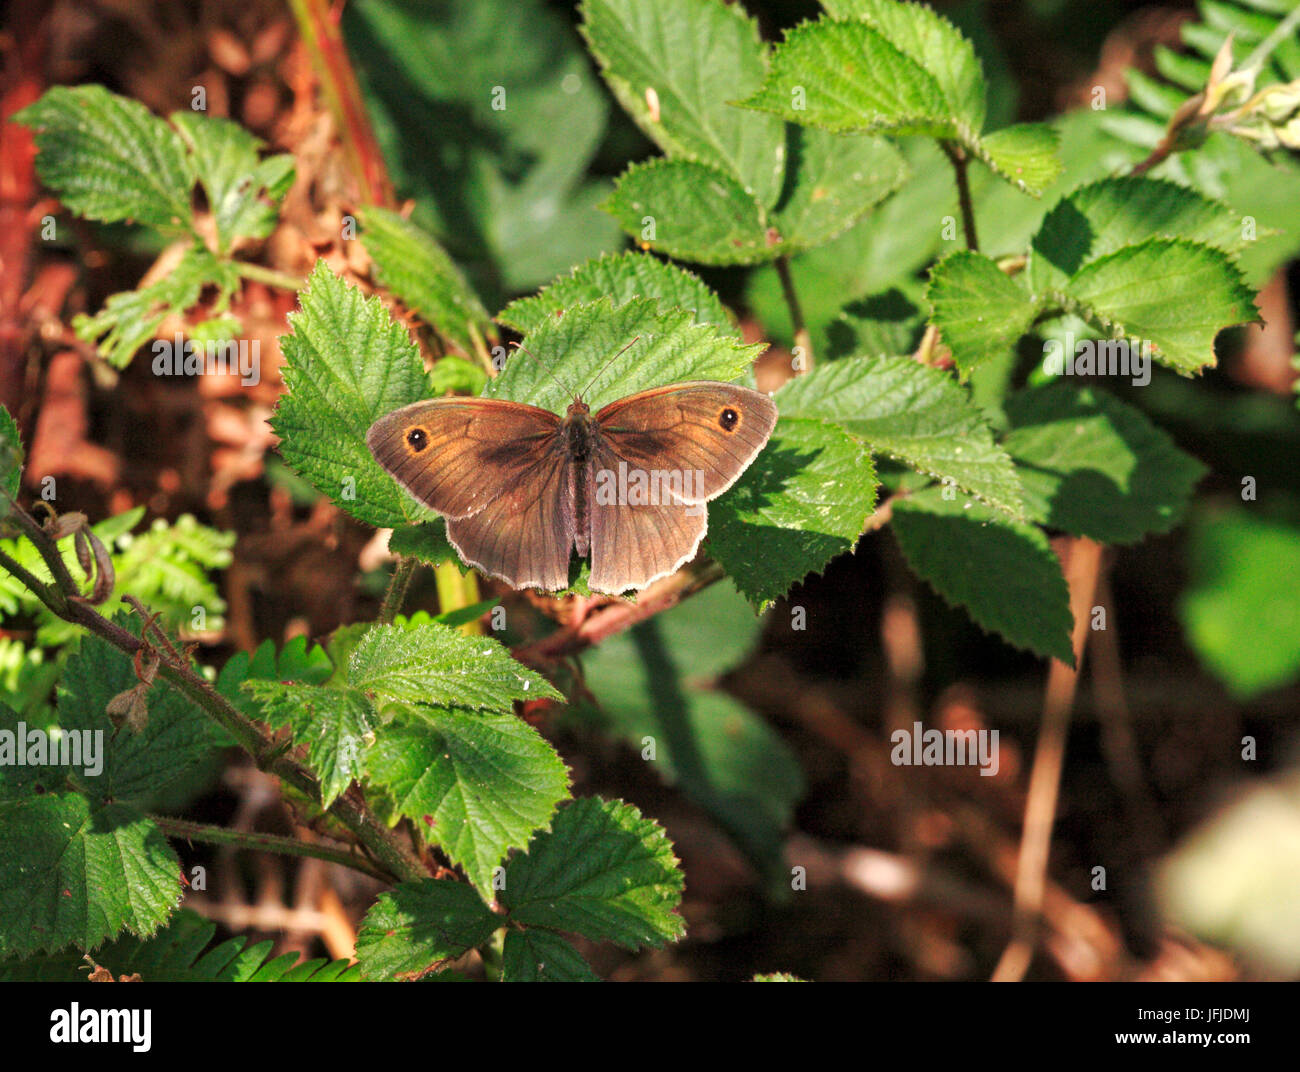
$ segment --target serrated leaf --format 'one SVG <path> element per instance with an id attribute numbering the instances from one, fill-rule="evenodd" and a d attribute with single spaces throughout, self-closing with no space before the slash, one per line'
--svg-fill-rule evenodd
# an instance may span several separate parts
<path id="1" fill-rule="evenodd" d="M 792 585 L 825 568 L 832 558 L 853 548 L 874 505 L 877 485 L 870 454 L 857 440 L 835 426 L 822 421 L 781 417 L 767 446 L 732 489 L 708 507 L 708 549 L 752 604 L 759 606 L 785 595 Z"/>
<path id="2" fill-rule="evenodd" d="M 1056 130 L 1044 123 L 1027 123 L 1004 128 L 982 136 L 975 148 L 977 154 L 989 167 L 1024 191 L 1037 196 L 1061 174 L 1063 166 L 1057 154 L 1060 139 Z"/>
<path id="3" fill-rule="evenodd" d="M 895 0 L 823 0 L 823 7 L 831 18 L 840 20 L 859 19 L 879 29 L 889 41 L 933 75 L 940 87 L 949 110 L 966 121 L 972 129 L 978 130 L 984 122 L 986 89 L 981 67 L 971 43 L 947 20 L 925 5 L 914 3 L 900 3 Z"/>
<path id="4" fill-rule="evenodd" d="M 581 391 L 592 411 L 635 392 L 680 381 L 699 380 L 735 381 L 749 370 L 762 347 L 741 345 L 731 333 L 721 333 L 716 326 L 696 324 L 689 309 L 662 310 L 654 299 L 633 299 L 615 308 L 607 298 L 599 302 L 571 307 L 561 319 L 552 317 L 527 338 L 526 345 L 535 360 L 520 352 L 513 355 L 500 375 L 489 383 L 484 396 L 524 402 L 563 414 L 572 400 L 572 391 Z"/>
<path id="5" fill-rule="evenodd" d="M 48 793 L 0 803 L 0 955 L 24 957 L 42 951 L 55 951 L 72 944 L 89 951 L 125 928 L 142 937 L 154 933 L 175 908 L 181 899 L 180 863 L 156 825 L 127 803 L 93 803 L 80 793 Z"/>
<path id="6" fill-rule="evenodd" d="M 510 711 L 513 700 L 564 699 L 545 678 L 517 663 L 500 643 L 489 638 L 468 636 L 455 629 L 432 623 L 409 628 L 392 625 L 378 625 L 367 632 L 351 655 L 348 676 L 349 684 L 374 698 L 378 709 L 388 702 L 409 703 Z"/>
<path id="7" fill-rule="evenodd" d="M 1178 607 L 1185 634 L 1204 665 L 1239 697 L 1248 698 L 1293 681 L 1300 673 L 1300 528 L 1240 509 L 1223 515 L 1199 517 L 1191 529 L 1190 581 Z"/>
<path id="8" fill-rule="evenodd" d="M 393 529 L 388 546 L 391 553 L 411 556 L 431 565 L 439 565 L 444 562 L 460 563 L 459 556 L 447 540 L 445 519 L 439 518 L 437 520 L 410 526 L 403 526 Z"/>
<path id="9" fill-rule="evenodd" d="M 612 91 L 640 128 L 670 156 L 697 160 L 717 166 L 739 183 L 741 189 L 765 208 L 774 205 L 783 183 L 785 142 L 782 124 L 765 116 L 755 121 L 726 104 L 758 88 L 765 74 L 763 47 L 755 23 L 740 7 L 715 0 L 658 0 L 650 5 L 636 0 L 584 0 L 582 31 Z M 647 94 L 652 89 L 656 105 L 653 109 Z"/>
<path id="10" fill-rule="evenodd" d="M 550 831 L 537 834 L 527 852 L 513 856 L 506 868 L 506 887 L 500 897 L 512 923 L 583 935 L 593 940 L 610 940 L 629 950 L 676 940 L 685 932 L 684 920 L 677 913 L 684 881 L 671 845 L 661 827 L 627 803 L 584 797 L 558 810 Z"/>
<path id="11" fill-rule="evenodd" d="M 658 298 L 661 309 L 680 307 L 693 311 L 695 323 L 714 325 L 721 331 L 740 339 L 740 333 L 715 293 L 696 275 L 680 267 L 645 253 L 628 251 L 618 254 L 607 254 L 576 267 L 569 275 L 559 277 L 534 296 L 516 300 L 505 307 L 495 319 L 525 335 L 534 333 L 550 318 L 579 303 L 594 302 L 608 296 L 617 307 L 635 298 Z"/>
<path id="12" fill-rule="evenodd" d="M 600 980 L 570 943 L 559 935 L 535 928 L 508 931 L 504 939 L 502 977 L 503 982 L 591 982 Z"/>
<path id="13" fill-rule="evenodd" d="M 170 118 L 191 150 L 198 179 L 203 186 L 216 225 L 221 251 L 228 251 L 238 238 L 265 238 L 274 229 L 278 216 L 278 202 L 292 185 L 295 165 L 292 155 L 283 154 L 260 160 L 258 154 L 264 143 L 235 122 L 190 111 L 177 111 Z"/>
<path id="14" fill-rule="evenodd" d="M 65 206 L 78 215 L 106 222 L 129 220 L 149 225 L 171 234 L 185 233 L 191 228 L 191 191 L 196 177 L 180 137 L 162 120 L 138 102 L 111 93 L 100 85 L 56 86 L 12 118 L 33 130 L 37 147 L 36 170 L 43 183 L 57 193 Z"/>
<path id="15" fill-rule="evenodd" d="M 794 186 L 777 211 L 778 228 L 783 240 L 783 255 L 822 245 L 850 227 L 868 211 L 895 190 L 909 174 L 901 154 L 886 140 L 862 135 L 841 135 L 810 127 L 798 127 L 793 130 L 790 170 L 794 176 Z"/>
<path id="16" fill-rule="evenodd" d="M 375 264 L 377 281 L 392 292 L 431 326 L 466 353 L 474 351 L 474 332 L 482 339 L 493 334 L 489 316 L 476 295 L 453 260 L 432 236 L 412 222 L 389 210 L 372 206 L 360 211 L 363 245 Z"/>
<path id="17" fill-rule="evenodd" d="M 1196 483 L 1207 473 L 1204 466 L 1178 449 L 1170 437 L 1140 412 L 1099 389 L 1058 384 L 1019 393 L 1006 402 L 1006 413 L 1013 428 L 1001 444 L 1018 463 L 1028 516 L 1042 524 L 1109 544 L 1133 543 L 1150 533 L 1165 533 L 1181 521 Z"/>
<path id="18" fill-rule="evenodd" d="M 922 308 L 923 289 L 917 284 L 906 290 L 895 288 L 846 303 L 837 317 L 826 325 L 827 345 L 821 352 L 831 361 L 853 356 L 877 357 L 907 354 L 914 351 L 924 329 L 926 315 Z"/>
<path id="19" fill-rule="evenodd" d="M 994 261 L 975 251 L 963 250 L 949 255 L 931 269 L 927 298 L 933 310 L 932 321 L 940 332 L 942 341 L 950 350 L 963 379 L 976 367 L 1011 350 L 1030 327 L 1038 311 L 1024 287 L 1001 270 Z"/>
<path id="20" fill-rule="evenodd" d="M 365 298 L 358 289 L 347 285 L 321 261 L 312 273 L 306 290 L 300 294 L 300 310 L 288 316 L 292 332 L 280 339 L 285 361 L 282 371 L 286 389 L 270 424 L 281 438 L 280 452 L 291 467 L 346 511 L 361 520 L 382 528 L 420 521 L 424 512 L 377 464 L 366 445 L 365 433 L 377 417 L 424 397 L 426 382 L 418 351 L 405 329 L 394 321 L 378 297 Z"/>
<path id="21" fill-rule="evenodd" d="M 143 288 L 111 295 L 96 315 L 76 314 L 71 322 L 79 339 L 95 344 L 101 356 L 116 368 L 125 368 L 140 347 L 153 339 L 160 325 L 170 316 L 179 316 L 197 303 L 205 287 L 216 286 L 219 302 L 226 299 L 238 289 L 240 284 L 236 268 L 232 263 L 219 260 L 204 247 L 195 245 L 187 249 L 171 272 L 164 278 Z M 183 371 L 186 356 L 168 339 L 173 366 L 165 371 L 170 375 L 178 365 Z M 163 354 L 156 353 L 155 364 Z"/>
<path id="22" fill-rule="evenodd" d="M 766 80 L 758 91 L 745 98 L 731 97 L 742 107 L 775 114 L 788 121 L 843 132 L 922 134 L 943 138 L 956 137 L 957 127 L 939 82 L 923 67 L 866 22 L 822 20 L 792 28 L 772 55 Z"/>
<path id="23" fill-rule="evenodd" d="M 360 773 L 364 751 L 374 736 L 374 713 L 367 696 L 358 689 L 258 680 L 249 680 L 241 688 L 261 706 L 267 721 L 274 727 L 290 726 L 295 743 L 306 746 L 308 765 L 319 779 L 322 806 L 328 808 Z"/>
<path id="24" fill-rule="evenodd" d="M 425 841 L 441 846 L 487 900 L 493 899 L 493 872 L 510 849 L 526 845 L 533 832 L 548 824 L 558 802 L 568 796 L 568 772 L 553 747 L 534 729 L 514 715 L 425 706 L 403 709 L 366 757 L 369 781 L 391 804 L 390 823 L 406 816 Z"/>
<path id="25" fill-rule="evenodd" d="M 975 623 L 988 632 L 996 633 L 1015 646 L 1074 666 L 1068 586 L 1044 532 L 1032 525 L 1017 521 L 959 494 L 946 501 L 943 489 L 933 487 L 895 501 L 891 527 L 912 569 L 948 602 L 964 608 Z"/>
<path id="26" fill-rule="evenodd" d="M 77 766 L 71 772 L 79 788 L 97 800 L 132 800 L 153 794 L 190 774 L 210 756 L 213 750 L 229 742 L 224 732 L 171 684 L 160 678 L 146 692 L 147 721 L 137 732 L 126 726 L 117 731 L 106 712 L 110 699 L 139 684 L 131 658 L 97 636 L 86 636 L 65 665 L 58 691 L 58 725 L 65 731 L 83 731 L 102 735 L 102 771 L 90 775 Z M 133 620 L 127 626 L 138 635 L 138 626 Z"/>
<path id="27" fill-rule="evenodd" d="M 630 235 L 641 237 L 643 244 L 678 259 L 713 265 L 751 264 L 776 257 L 781 237 L 762 206 L 738 181 L 714 165 L 688 160 L 658 158 L 631 166 L 619 177 L 613 195 L 602 205 Z"/>
<path id="28" fill-rule="evenodd" d="M 1023 512 L 1019 480 L 1009 456 L 996 444 L 984 415 L 952 377 L 905 357 L 847 359 L 821 365 L 810 374 L 788 382 L 774 398 L 783 416 L 818 418 L 836 424 L 871 447 L 940 480 L 946 478 L 985 501 L 1018 517 Z"/>
<path id="29" fill-rule="evenodd" d="M 365 917 L 357 938 L 356 953 L 363 975 L 373 980 L 417 979 L 444 966 L 447 962 L 484 943 L 504 921 L 492 913 L 471 887 L 461 882 L 429 879 L 401 884 L 381 896 Z"/>
<path id="30" fill-rule="evenodd" d="M 1246 245 L 1240 218 L 1225 205 L 1189 188 L 1164 180 L 1130 176 L 1104 179 L 1081 187 L 1068 194 L 1045 216 L 1032 242 L 1026 277 L 1031 289 L 1038 294 L 1067 287 L 1067 281 L 1088 262 L 1151 238 L 1184 238 L 1199 241 L 1235 254 Z"/>
<path id="31" fill-rule="evenodd" d="M 1185 375 L 1216 365 L 1214 339 L 1226 327 L 1255 322 L 1259 317 L 1252 294 L 1232 260 L 1219 249 L 1187 240 L 1151 239 L 1089 262 L 1070 279 L 1065 293 L 1078 313 L 1105 327 L 1113 338 L 1127 337 L 1152 344 L 1154 359 Z M 1172 300 L 1179 295 L 1197 295 L 1194 303 Z"/>

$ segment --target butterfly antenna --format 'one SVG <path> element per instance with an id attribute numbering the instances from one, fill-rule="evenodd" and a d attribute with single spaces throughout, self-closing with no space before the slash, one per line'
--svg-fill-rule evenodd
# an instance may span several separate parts
<path id="1" fill-rule="evenodd" d="M 518 342 L 513 342 L 509 345 L 526 354 L 536 362 L 570 395 L 571 399 L 575 400 L 579 397 L 572 390 L 555 372 L 552 366 L 543 361 L 530 351 Z"/>
<path id="2" fill-rule="evenodd" d="M 609 367 L 614 361 L 634 345 L 639 339 L 639 334 L 615 354 L 601 367 L 592 379 L 583 389 L 582 394 L 585 396 L 592 386 Z"/>

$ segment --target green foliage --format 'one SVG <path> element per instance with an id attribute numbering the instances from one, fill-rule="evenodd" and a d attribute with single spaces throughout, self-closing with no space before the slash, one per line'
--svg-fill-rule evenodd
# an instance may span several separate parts
<path id="1" fill-rule="evenodd" d="M 1007 128 L 984 137 L 986 84 L 973 48 L 950 23 L 926 6 L 883 0 L 825 0 L 826 18 L 794 28 L 774 51 L 766 80 L 757 92 L 733 97 L 745 107 L 776 115 L 788 121 L 840 133 L 883 133 L 926 136 L 957 145 L 1027 193 L 1037 194 L 1055 178 L 1061 167 L 1055 157 L 1056 136 L 1050 128 L 1039 125 Z"/>
<path id="2" fill-rule="evenodd" d="M 242 243 L 267 237 L 278 219 L 277 205 L 294 181 L 294 162 L 287 154 L 258 159 L 262 142 L 232 121 L 185 111 L 173 114 L 170 125 L 137 102 L 111 93 L 99 85 L 55 87 L 12 118 L 33 130 L 37 147 L 37 173 L 72 213 L 101 222 L 131 221 L 189 245 L 166 276 L 145 287 L 111 296 L 99 314 L 73 318 L 78 337 L 94 344 L 110 365 L 125 367 L 168 317 L 179 316 L 197 304 L 206 287 L 217 291 L 206 316 L 190 326 L 192 339 L 229 338 L 240 326 L 226 311 L 239 285 L 238 268 L 230 256 Z M 192 207 L 195 182 L 201 183 L 215 224 L 216 250 L 207 249 Z"/>
<path id="3" fill-rule="evenodd" d="M 584 677 L 598 706 L 583 708 L 581 717 L 622 740 L 648 760 L 664 780 L 675 785 L 714 818 L 770 877 L 782 867 L 784 833 L 803 790 L 803 779 L 796 760 L 777 735 L 747 707 L 712 685 L 712 680 L 739 662 L 757 642 L 760 625 L 747 611 L 745 601 L 730 585 L 718 584 L 675 609 L 608 639 L 584 658 Z"/>
<path id="4" fill-rule="evenodd" d="M 571 980 L 590 979 L 593 974 L 562 934 L 574 934 L 596 941 L 611 941 L 630 949 L 659 945 L 681 937 L 685 925 L 676 911 L 684 882 L 671 846 L 661 828 L 631 805 L 586 797 L 559 809 L 550 831 L 537 833 L 526 851 L 511 858 L 498 885 L 500 913 L 492 911 L 467 885 L 434 879 L 402 884 L 382 896 L 367 916 L 358 937 L 357 954 L 364 976 L 376 979 L 414 979 L 442 969 L 450 961 L 487 941 L 499 928 L 507 928 L 502 978 L 507 981 L 547 978 Z"/>
<path id="5" fill-rule="evenodd" d="M 767 57 L 755 23 L 737 6 L 714 0 L 673 0 L 647 5 L 630 0 L 583 0 L 583 32 L 609 86 L 633 120 L 667 157 L 632 167 L 619 179 L 615 193 L 604 206 L 642 244 L 681 259 L 716 265 L 747 264 L 773 260 L 830 241 L 901 184 L 907 173 L 901 158 L 887 142 L 871 137 L 836 138 L 805 129 L 788 136 L 783 122 L 764 116 L 748 116 L 728 103 L 758 87 L 766 75 Z"/>

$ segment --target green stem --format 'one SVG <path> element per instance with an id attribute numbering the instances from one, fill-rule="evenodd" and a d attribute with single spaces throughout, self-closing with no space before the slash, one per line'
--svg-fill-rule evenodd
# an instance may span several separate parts
<path id="1" fill-rule="evenodd" d="M 235 261 L 236 271 L 241 277 L 293 292 L 301 291 L 306 283 L 305 279 L 264 266 L 247 262 Z"/>
<path id="2" fill-rule="evenodd" d="M 806 326 L 801 306 L 790 270 L 788 257 L 782 256 L 775 261 L 775 267 L 780 280 L 784 297 L 793 325 L 795 346 L 801 353 L 802 360 L 796 369 L 796 374 L 805 374 L 811 371 L 814 358 L 810 332 Z"/>
<path id="3" fill-rule="evenodd" d="M 976 223 L 969 183 L 968 173 L 969 159 L 965 151 L 961 146 L 949 141 L 941 141 L 940 144 L 952 164 L 954 169 L 965 238 L 967 246 L 970 250 L 978 250 L 979 246 L 976 229 Z"/>
<path id="4" fill-rule="evenodd" d="M 276 835 L 228 829 L 165 816 L 151 815 L 151 819 L 168 837 L 220 845 L 227 845 L 246 850 L 313 858 L 345 866 L 382 880 L 387 877 L 369 861 L 351 851 Z"/>
<path id="5" fill-rule="evenodd" d="M 418 560 L 410 556 L 404 556 L 399 558 L 382 601 L 377 621 L 382 624 L 391 623 L 401 611 L 412 580 L 419 565 Z"/>

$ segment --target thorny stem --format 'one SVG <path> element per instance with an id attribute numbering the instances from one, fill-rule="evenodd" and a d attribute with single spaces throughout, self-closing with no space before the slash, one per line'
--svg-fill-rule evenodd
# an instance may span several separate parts
<path id="1" fill-rule="evenodd" d="M 410 556 L 401 556 L 398 560 L 381 605 L 377 620 L 381 624 L 390 624 L 401 611 L 406 595 L 419 564 L 418 560 Z"/>
<path id="2" fill-rule="evenodd" d="M 58 617 L 98 635 L 129 656 L 147 648 L 160 658 L 158 673 L 221 725 L 241 748 L 251 754 L 259 768 L 278 777 L 312 799 L 320 799 L 320 787 L 312 773 L 285 754 L 276 753 L 270 735 L 231 704 L 184 659 L 175 659 L 169 652 L 152 649 L 148 643 L 94 610 L 84 599 L 64 563 L 55 541 L 27 514 L 13 505 L 9 517 L 16 522 L 38 551 L 56 581 L 52 587 L 39 581 L 9 556 L 0 551 L 0 564 L 27 586 L 48 609 Z M 354 788 L 339 796 L 327 810 L 357 837 L 385 874 L 399 881 L 427 878 L 427 872 L 413 852 L 365 804 Z"/>
<path id="3" fill-rule="evenodd" d="M 360 871 L 380 880 L 386 880 L 387 876 L 366 859 L 352 851 L 276 835 L 229 829 L 165 816 L 151 815 L 150 819 L 166 834 L 174 838 L 220 845 L 228 845 L 247 850 L 314 858 L 348 867 Z"/>

